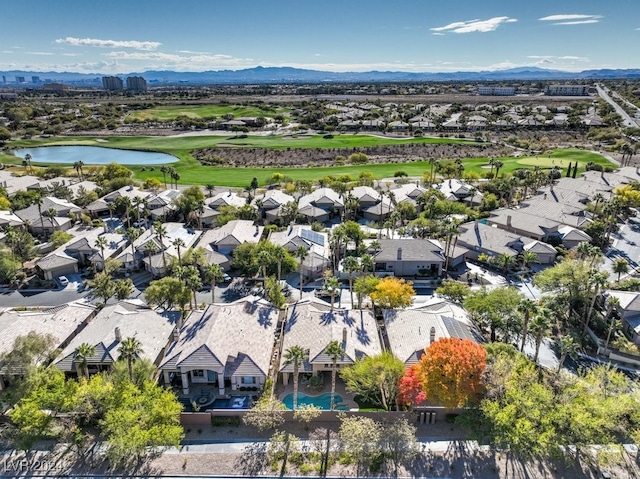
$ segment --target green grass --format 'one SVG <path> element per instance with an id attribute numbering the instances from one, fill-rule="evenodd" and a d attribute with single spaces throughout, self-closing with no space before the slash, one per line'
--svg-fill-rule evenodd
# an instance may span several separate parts
<path id="1" fill-rule="evenodd" d="M 275 107 L 273 108 L 256 106 L 238 105 L 183 105 L 181 106 L 163 106 L 132 112 L 129 117 L 140 121 L 155 120 L 166 121 L 175 119 L 179 116 L 184 115 L 193 118 L 209 118 L 213 117 L 220 118 L 228 114 L 232 114 L 235 118 L 242 117 L 272 117 L 278 114 L 287 116 L 291 112 L 290 108 Z"/>
<path id="2" fill-rule="evenodd" d="M 253 136 L 243 139 L 232 140 L 228 137 L 195 136 L 183 137 L 110 137 L 106 138 L 84 137 L 65 137 L 50 139 L 12 141 L 11 147 L 32 147 L 54 145 L 89 145 L 128 149 L 161 151 L 176 156 L 180 160 L 172 165 L 180 175 L 180 184 L 192 184 L 243 187 L 248 186 L 254 176 L 261 186 L 268 183 L 273 174 L 277 172 L 290 177 L 294 180 L 318 180 L 329 175 L 335 176 L 348 175 L 356 177 L 363 171 L 370 171 L 377 179 L 393 177 L 396 171 L 403 171 L 410 176 L 421 176 L 431 168 L 427 161 L 397 163 L 320 167 L 315 168 L 303 167 L 264 168 L 258 167 L 243 168 L 203 166 L 190 154 L 193 149 L 217 146 L 232 143 L 242 147 L 289 148 L 317 148 L 322 147 L 349 148 L 400 143 L 469 143 L 469 140 L 434 138 L 397 139 L 359 135 L 340 135 L 327 140 L 319 136 L 287 139 L 279 136 L 261 137 Z M 570 161 L 579 163 L 582 171 L 585 163 L 592 162 L 604 165 L 613 166 L 609 161 L 597 153 L 575 149 L 562 149 L 552 151 L 551 156 L 515 158 L 511 157 L 497 158 L 503 162 L 502 173 L 509 173 L 519 168 L 530 168 L 537 164 L 542 168 L 550 168 L 554 160 L 564 170 Z M 157 164 L 154 171 L 149 170 L 150 166 L 146 164 L 144 172 L 141 166 L 127 166 L 135 172 L 135 178 L 139 180 L 155 177 L 162 181 L 162 175 Z M 466 172 L 486 173 L 487 169 L 482 167 L 488 163 L 486 158 L 463 159 Z M 21 164 L 21 158 L 3 155 L 0 159 L 3 163 Z M 38 164 L 35 157 L 33 163 Z"/>

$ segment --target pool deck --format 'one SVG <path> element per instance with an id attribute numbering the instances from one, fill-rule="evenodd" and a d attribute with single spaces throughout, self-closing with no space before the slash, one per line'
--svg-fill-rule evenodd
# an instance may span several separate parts
<path id="1" fill-rule="evenodd" d="M 338 377 L 336 380 L 336 388 L 335 393 L 343 398 L 343 400 L 340 404 L 344 404 L 348 406 L 351 411 L 355 411 L 359 410 L 359 406 L 354 400 L 354 395 L 347 392 L 343 381 Z M 326 393 L 331 393 L 331 379 L 330 374 L 325 376 L 323 388 L 319 390 L 311 389 L 307 387 L 300 382 L 298 392 L 312 397 L 315 396 L 319 396 Z M 289 394 L 293 394 L 293 380 L 291 379 L 289 384 L 285 385 L 278 383 L 277 390 L 278 397 L 281 401 Z"/>

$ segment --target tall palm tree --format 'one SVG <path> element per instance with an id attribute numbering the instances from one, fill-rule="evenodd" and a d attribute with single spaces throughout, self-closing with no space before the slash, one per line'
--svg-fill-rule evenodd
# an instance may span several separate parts
<path id="1" fill-rule="evenodd" d="M 523 299 L 518 306 L 518 310 L 523 316 L 522 338 L 521 340 L 520 351 L 523 352 L 528 332 L 529 324 L 531 315 L 536 313 L 537 308 L 537 304 L 535 301 L 528 299 Z"/>
<path id="2" fill-rule="evenodd" d="M 44 199 L 42 195 L 42 191 L 40 193 L 33 201 L 37 207 L 39 215 L 42 234 L 44 234 L 44 220 L 42 212 L 42 206 L 44 202 Z"/>
<path id="3" fill-rule="evenodd" d="M 105 258 L 104 249 L 108 246 L 108 242 L 106 238 L 104 236 L 100 236 L 94 241 L 94 246 L 100 249 L 101 255 L 101 265 L 102 265 L 101 269 L 104 270 Z"/>
<path id="4" fill-rule="evenodd" d="M 619 257 L 615 259 L 612 266 L 612 271 L 617 274 L 617 282 L 621 281 L 620 280 L 621 274 L 626 274 L 629 270 L 629 265 L 628 261 L 624 258 Z"/>
<path id="5" fill-rule="evenodd" d="M 76 171 L 78 175 L 79 180 L 82 181 L 84 178 L 83 171 L 82 169 L 84 165 L 83 161 L 80 160 L 73 163 L 73 167 Z"/>
<path id="6" fill-rule="evenodd" d="M 613 296 L 607 297 L 607 308 L 606 312 L 605 321 L 610 321 L 610 325 L 608 331 L 607 339 L 606 340 L 604 349 L 607 350 L 612 333 L 614 329 L 620 326 L 620 321 L 612 317 L 614 310 L 618 307 L 620 303 L 619 298 Z"/>
<path id="7" fill-rule="evenodd" d="M 293 411 L 297 410 L 298 394 L 299 367 L 308 359 L 309 355 L 308 350 L 302 348 L 302 347 L 295 345 L 286 350 L 284 356 L 285 364 L 293 364 Z"/>
<path id="8" fill-rule="evenodd" d="M 296 250 L 295 255 L 299 262 L 298 267 L 300 277 L 299 284 L 300 293 L 299 294 L 299 299 L 302 300 L 303 272 L 303 265 L 304 261 L 308 255 L 308 251 L 306 247 L 300 244 Z"/>
<path id="9" fill-rule="evenodd" d="M 142 198 L 137 196 L 133 198 L 132 203 L 135 212 L 136 218 L 136 219 L 139 223 L 140 220 L 141 212 L 144 212 L 148 204 L 146 198 Z"/>
<path id="10" fill-rule="evenodd" d="M 559 373 L 565 361 L 567 356 L 573 356 L 577 351 L 579 347 L 578 343 L 576 341 L 572 336 L 567 335 L 561 337 L 558 342 L 560 353 L 560 358 L 556 372 Z"/>
<path id="11" fill-rule="evenodd" d="M 272 260 L 272 256 L 270 252 L 266 250 L 263 250 L 258 252 L 258 262 L 260 265 L 262 276 L 263 284 L 266 284 L 267 274 L 267 267 Z"/>
<path id="12" fill-rule="evenodd" d="M 360 261 L 362 271 L 366 274 L 370 271 L 373 271 L 375 264 L 373 256 L 369 254 L 365 254 L 361 256 Z"/>
<path id="13" fill-rule="evenodd" d="M 353 273 L 361 270 L 361 265 L 357 258 L 352 256 L 348 256 L 343 262 L 343 268 L 348 274 L 349 288 L 351 303 L 353 308 Z"/>
<path id="14" fill-rule="evenodd" d="M 215 288 L 218 282 L 223 281 L 224 273 L 221 267 L 217 264 L 215 263 L 207 265 L 204 272 L 205 280 L 211 284 L 211 293 L 212 303 L 215 303 Z"/>
<path id="15" fill-rule="evenodd" d="M 52 207 L 48 209 L 46 213 L 45 213 L 48 218 L 51 225 L 52 230 L 52 234 L 54 232 L 55 228 L 54 219 L 57 215 L 57 210 Z"/>
<path id="16" fill-rule="evenodd" d="M 89 376 L 87 360 L 92 357 L 95 353 L 95 347 L 85 342 L 79 345 L 75 350 L 75 361 L 79 361 L 82 372 L 87 379 Z"/>
<path id="17" fill-rule="evenodd" d="M 324 284 L 324 289 L 330 293 L 331 297 L 331 311 L 333 311 L 334 307 L 335 294 L 340 288 L 340 282 L 338 278 L 334 276 L 329 276 L 331 277 L 326 278 Z"/>
<path id="18" fill-rule="evenodd" d="M 140 237 L 141 233 L 139 229 L 131 227 L 126 229 L 126 235 L 129 240 L 131 245 L 131 249 L 133 258 L 133 262 L 135 263 L 135 248 L 134 244 L 136 240 Z"/>
<path id="19" fill-rule="evenodd" d="M 503 162 L 499 160 L 494 160 L 493 166 L 495 169 L 495 173 L 494 178 L 497 178 L 499 173 L 500 168 L 503 166 Z"/>
<path id="20" fill-rule="evenodd" d="M 148 240 L 144 245 L 144 250 L 147 254 L 147 257 L 149 262 L 149 266 L 151 266 L 151 256 L 157 252 L 157 246 L 155 242 L 151 240 Z"/>
<path id="21" fill-rule="evenodd" d="M 182 266 L 181 251 L 180 247 L 181 248 L 183 248 L 187 246 L 181 238 L 176 238 L 172 243 L 172 245 L 176 248 L 178 257 L 178 260 L 179 266 Z"/>
<path id="22" fill-rule="evenodd" d="M 165 191 L 167 189 L 167 185 L 166 178 L 167 173 L 169 173 L 169 167 L 165 165 L 163 165 L 160 169 L 161 173 L 163 174 L 163 178 L 165 187 Z"/>
<path id="23" fill-rule="evenodd" d="M 164 271 L 167 272 L 167 266 L 165 252 L 165 246 L 163 240 L 166 236 L 167 231 L 164 225 L 160 222 L 156 221 L 153 225 L 156 233 L 160 241 Z"/>
<path id="24" fill-rule="evenodd" d="M 342 345 L 338 341 L 334 340 L 329 342 L 325 349 L 325 354 L 329 356 L 332 360 L 331 392 L 331 396 L 330 409 L 333 410 L 335 405 L 335 389 L 336 385 L 337 363 L 338 358 L 340 358 L 344 355 L 345 351 Z"/>
<path id="25" fill-rule="evenodd" d="M 122 341 L 118 351 L 120 354 L 120 358 L 125 359 L 127 363 L 130 381 L 133 382 L 133 363 L 139 356 L 143 352 L 141 344 L 139 340 L 134 337 L 127 337 Z"/>
<path id="26" fill-rule="evenodd" d="M 537 363 L 540 347 L 544 338 L 548 333 L 552 324 L 552 311 L 541 307 L 531 321 L 530 327 L 530 331 L 534 338 L 535 351 L 533 361 Z"/>
<path id="27" fill-rule="evenodd" d="M 273 254 L 277 262 L 277 280 L 279 281 L 281 278 L 282 263 L 286 257 L 287 253 L 287 252 L 284 247 L 280 246 L 277 246 L 274 251 Z"/>

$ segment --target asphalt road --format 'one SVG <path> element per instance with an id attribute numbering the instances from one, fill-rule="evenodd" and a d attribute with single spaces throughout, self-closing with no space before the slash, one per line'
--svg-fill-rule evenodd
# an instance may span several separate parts
<path id="1" fill-rule="evenodd" d="M 596 85 L 597 90 L 600 97 L 604 100 L 608 102 L 623 119 L 623 125 L 626 127 L 638 127 L 638 125 L 634 119 L 619 105 L 618 105 L 600 85 Z"/>

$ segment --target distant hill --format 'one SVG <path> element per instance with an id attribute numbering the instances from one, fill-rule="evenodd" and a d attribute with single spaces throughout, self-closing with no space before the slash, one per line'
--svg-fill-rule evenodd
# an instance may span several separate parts
<path id="1" fill-rule="evenodd" d="M 570 72 L 532 67 L 522 67 L 502 70 L 470 72 L 441 72 L 437 73 L 425 72 L 379 71 L 355 72 L 332 72 L 284 67 L 258 67 L 248 69 L 195 72 L 151 71 L 117 74 L 121 77 L 132 76 L 143 76 L 151 85 L 158 84 L 242 84 L 265 83 L 384 82 L 414 82 L 443 81 L 487 82 L 498 81 L 539 80 L 575 81 L 620 78 L 640 78 L 640 69 L 613 69 L 587 70 L 580 72 Z M 88 74 L 69 72 L 37 72 L 13 70 L 0 72 L 0 76 L 5 76 L 7 86 L 15 85 L 15 77 L 24 77 L 26 81 L 25 86 L 31 84 L 32 76 L 37 76 L 41 82 L 57 82 L 101 86 L 102 73 Z"/>

